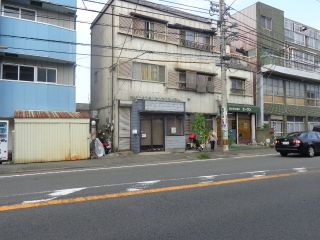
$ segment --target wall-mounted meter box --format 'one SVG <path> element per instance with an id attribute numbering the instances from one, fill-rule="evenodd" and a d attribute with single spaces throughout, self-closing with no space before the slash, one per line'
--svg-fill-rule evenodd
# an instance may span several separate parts
<path id="1" fill-rule="evenodd" d="M 7 161 L 8 159 L 8 139 L 9 135 L 8 131 L 9 127 L 9 122 L 4 120 L 0 120 L 0 161 Z"/>

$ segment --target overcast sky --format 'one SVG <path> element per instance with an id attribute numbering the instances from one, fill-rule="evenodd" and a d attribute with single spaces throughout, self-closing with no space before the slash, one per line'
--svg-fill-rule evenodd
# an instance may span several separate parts
<path id="1" fill-rule="evenodd" d="M 264 3 L 277 8 L 283 10 L 285 17 L 302 23 L 315 28 L 320 29 L 320 0 L 307 0 L 303 1 L 299 0 L 260 0 Z M 79 47 L 78 45 L 77 50 L 76 87 L 76 99 L 77 103 L 89 103 L 90 99 L 90 47 Z M 101 4 L 81 0 L 77 0 L 78 5 L 77 18 L 77 41 L 80 43 L 85 43 L 90 44 L 90 24 L 97 15 L 96 11 L 100 11 L 108 0 L 95 0 L 92 2 L 100 2 Z M 252 0 L 226 0 L 226 4 L 237 10 L 241 10 L 253 4 L 258 1 Z M 209 9 L 209 1 L 205 0 L 169 0 L 167 1 L 194 6 L 201 8 Z M 169 3 L 164 0 L 152 0 L 157 3 L 174 6 L 181 8 L 185 8 L 182 6 Z M 201 14 L 199 13 L 193 12 L 193 14 Z"/>

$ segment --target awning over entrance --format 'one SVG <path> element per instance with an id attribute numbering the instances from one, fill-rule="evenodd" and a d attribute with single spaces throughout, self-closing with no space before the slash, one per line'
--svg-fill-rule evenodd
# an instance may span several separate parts
<path id="1" fill-rule="evenodd" d="M 260 112 L 260 108 L 256 106 L 252 105 L 233 104 L 228 104 L 228 112 L 232 112 L 247 113 L 256 113 Z"/>

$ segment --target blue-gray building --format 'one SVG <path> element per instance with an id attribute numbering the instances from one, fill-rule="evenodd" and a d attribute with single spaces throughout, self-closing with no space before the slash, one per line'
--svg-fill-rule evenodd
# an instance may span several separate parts
<path id="1" fill-rule="evenodd" d="M 30 110 L 49 111 L 72 112 L 76 111 L 75 94 L 76 30 L 76 0 L 0 0 L 1 13 L 0 16 L 0 119 L 10 119 L 11 130 L 13 127 L 13 118 L 15 110 Z"/>

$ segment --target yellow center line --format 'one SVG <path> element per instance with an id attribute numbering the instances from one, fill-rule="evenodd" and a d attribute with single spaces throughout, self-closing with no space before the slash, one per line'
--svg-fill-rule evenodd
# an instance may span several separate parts
<path id="1" fill-rule="evenodd" d="M 284 173 L 286 174 L 281 174 L 269 176 L 262 176 L 256 177 L 235 179 L 227 180 L 205 183 L 201 183 L 185 185 L 176 186 L 159 188 L 143 190 L 135 192 L 125 192 L 109 194 L 90 196 L 71 198 L 67 199 L 51 200 L 44 202 L 33 203 L 19 204 L 0 206 L 0 212 L 10 211 L 14 210 L 34 208 L 47 206 L 67 204 L 78 203 L 93 201 L 110 199 L 130 197 L 131 196 L 136 196 L 156 193 L 176 191 L 186 190 L 198 188 L 204 188 L 208 187 L 226 185 L 264 180 L 282 178 L 297 175 L 300 173 Z"/>

